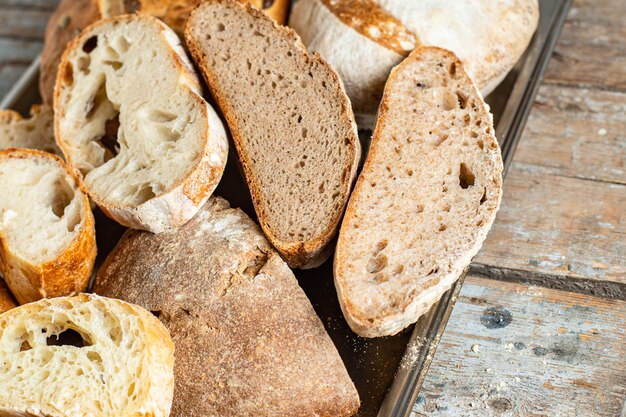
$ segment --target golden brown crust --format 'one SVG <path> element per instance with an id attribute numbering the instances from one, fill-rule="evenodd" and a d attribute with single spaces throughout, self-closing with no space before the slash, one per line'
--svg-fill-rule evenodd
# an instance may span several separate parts
<path id="1" fill-rule="evenodd" d="M 17 306 L 17 302 L 15 300 L 9 289 L 6 285 L 3 279 L 0 276 L 0 314 L 13 308 Z"/>
<path id="2" fill-rule="evenodd" d="M 96 0 L 62 0 L 57 9 L 50 18 L 47 25 L 44 37 L 44 46 L 42 51 L 40 67 L 39 89 L 42 99 L 45 104 L 52 104 L 57 70 L 64 50 L 67 44 L 80 33 L 82 29 L 100 19 L 100 11 Z"/>
<path id="3" fill-rule="evenodd" d="M 260 193 L 260 186 L 246 156 L 241 153 L 244 141 L 241 133 L 237 127 L 236 118 L 231 112 L 218 88 L 216 88 L 217 82 L 204 62 L 204 55 L 200 47 L 194 40 L 188 24 L 185 35 L 187 46 L 194 60 L 200 69 L 206 81 L 212 96 L 220 108 L 229 127 L 234 142 L 238 151 L 239 160 L 249 186 L 251 196 L 261 226 L 266 236 L 287 262 L 291 268 L 310 268 L 321 265 L 330 255 L 331 251 L 325 250 L 337 232 L 343 215 L 343 210 L 338 210 L 326 231 L 320 235 L 306 242 L 288 243 L 281 240 L 267 222 L 264 208 L 265 204 Z M 318 53 L 310 54 L 295 31 L 287 27 L 280 26 L 273 22 L 274 28 L 290 42 L 307 60 L 311 60 L 325 68 L 327 72 L 333 79 L 334 85 L 342 85 L 339 77 L 335 70 Z M 355 140 L 350 143 L 350 152 L 355 155 L 345 191 L 345 199 L 346 203 L 355 177 L 361 150 L 359 141 L 355 134 Z M 205 3 L 222 3 L 240 7 L 258 19 L 269 19 L 264 13 L 247 3 L 241 4 L 231 0 L 209 0 Z M 344 91 L 341 96 L 340 111 L 347 119 L 353 119 L 350 101 Z M 198 7 L 192 12 L 191 16 L 202 8 Z"/>
<path id="4" fill-rule="evenodd" d="M 416 35 L 410 31 L 395 17 L 387 12 L 375 0 L 320 0 L 331 12 L 345 24 L 371 40 L 401 55 L 406 56 L 419 45 L 419 41 Z"/>
<path id="5" fill-rule="evenodd" d="M 88 197 L 82 189 L 80 182 L 62 160 L 54 155 L 39 151 L 23 149 L 11 149 L 0 152 L 0 158 L 46 158 L 53 159 L 65 169 L 75 182 L 82 195 L 84 211 L 82 215 L 83 223 L 79 234 L 76 239 L 53 260 L 39 264 L 33 264 L 20 258 L 17 254 L 13 253 L 0 232 L 0 270 L 8 286 L 20 304 L 34 301 L 41 298 L 62 296 L 81 292 L 87 289 L 95 261 L 97 250 L 95 238 L 95 224 Z"/>

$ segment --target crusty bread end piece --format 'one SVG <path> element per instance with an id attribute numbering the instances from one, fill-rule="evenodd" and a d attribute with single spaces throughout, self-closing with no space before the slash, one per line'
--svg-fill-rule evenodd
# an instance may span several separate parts
<path id="1" fill-rule="evenodd" d="M 319 55 L 310 55 L 293 30 L 279 26 L 257 9 L 231 0 L 210 0 L 202 3 L 190 16 L 185 33 L 186 41 L 229 125 L 260 223 L 267 237 L 292 267 L 305 268 L 317 266 L 329 256 L 328 245 L 336 233 L 355 177 L 360 154 L 360 145 L 349 100 L 334 69 Z"/>
<path id="2" fill-rule="evenodd" d="M 339 236 L 335 259 L 335 283 L 343 313 L 352 329 L 361 336 L 372 337 L 395 334 L 415 321 L 430 308 L 460 275 L 481 246 L 494 219 L 500 203 L 502 188 L 502 161 L 499 147 L 494 134 L 492 116 L 476 88 L 453 53 L 434 47 L 421 47 L 393 70 L 387 83 L 367 160 L 348 205 Z"/>
<path id="3" fill-rule="evenodd" d="M 159 20 L 145 15 L 125 15 L 101 21 L 84 30 L 66 49 L 61 64 L 55 90 L 55 129 L 57 142 L 62 149 L 70 166 L 80 173 L 84 185 L 90 196 L 102 210 L 115 220 L 124 225 L 157 233 L 181 226 L 194 215 L 214 190 L 222 175 L 227 159 L 228 143 L 223 125 L 216 113 L 202 97 L 199 82 L 176 34 Z"/>
<path id="4" fill-rule="evenodd" d="M 45 152 L 23 149 L 11 149 L 0 152 L 0 189 L 2 193 L 0 200 L 0 271 L 16 299 L 22 304 L 44 297 L 53 297 L 71 294 L 86 290 L 94 266 L 96 251 L 94 220 L 87 195 L 83 192 L 78 181 L 60 158 Z"/>
<path id="5" fill-rule="evenodd" d="M 135 305 L 93 295 L 82 294 L 75 296 L 43 300 L 18 307 L 0 315 L 0 416 L 56 417 L 169 417 L 174 385 L 174 345 L 166 329 L 151 313 Z"/>
<path id="6" fill-rule="evenodd" d="M 52 108 L 46 105 L 35 105 L 31 107 L 31 113 L 30 118 L 25 119 L 18 113 L 12 110 L 0 110 L 0 150 L 11 148 L 26 148 L 40 150 L 62 156 L 62 152 L 55 143 L 53 122 L 54 124 L 54 120 Z"/>

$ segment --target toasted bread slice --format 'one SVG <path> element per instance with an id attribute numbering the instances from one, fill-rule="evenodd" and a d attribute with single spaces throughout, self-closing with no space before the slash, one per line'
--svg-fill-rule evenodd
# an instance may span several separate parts
<path id="1" fill-rule="evenodd" d="M 219 181 L 226 163 L 228 143 L 222 122 L 208 103 L 202 98 L 199 82 L 176 34 L 159 20 L 149 16 L 125 15 L 99 22 L 89 27 L 69 45 L 63 57 L 56 85 L 54 110 L 57 142 L 62 149 L 68 162 L 82 177 L 83 183 L 90 196 L 103 211 L 121 224 L 158 233 L 182 225 L 194 215 L 210 195 Z"/>
<path id="2" fill-rule="evenodd" d="M 0 271 L 16 299 L 22 304 L 42 298 L 68 295 L 86 290 L 94 266 L 96 251 L 94 220 L 87 195 L 83 192 L 78 182 L 61 159 L 51 154 L 39 151 L 22 149 L 11 149 L 0 152 L 0 189 L 2 193 L 0 200 Z"/>
<path id="3" fill-rule="evenodd" d="M 165 327 L 149 312 L 137 306 L 120 301 L 91 295 L 81 294 L 76 296 L 43 300 L 18 307 L 0 315 L 0 415 L 47 417 L 169 417 L 174 385 L 174 345 Z"/>
<path id="4" fill-rule="evenodd" d="M 213 196 L 194 218 L 178 230 L 158 235 L 129 230 L 99 271 L 93 290 L 99 294 L 138 303 L 158 315 L 170 331 L 176 346 L 176 389 L 171 415 L 179 417 L 210 416 L 353 416 L 359 405 L 358 394 L 332 342 L 290 269 L 271 246 L 256 224 L 239 209 L 230 208 L 228 202 Z"/>
<path id="5" fill-rule="evenodd" d="M 26 148 L 40 150 L 62 156 L 62 152 L 55 143 L 53 122 L 54 122 L 52 107 L 44 105 L 40 106 L 36 105 L 31 107 L 31 117 L 25 120 L 20 114 L 12 110 L 0 110 L 0 150 L 11 148 Z"/>
<path id="6" fill-rule="evenodd" d="M 317 266 L 329 256 L 328 244 L 335 235 L 347 201 L 360 157 L 360 146 L 350 103 L 335 71 L 318 55 L 310 55 L 292 30 L 277 25 L 259 10 L 232 0 L 211 0 L 201 4 L 190 16 L 186 29 L 186 41 L 229 125 L 261 225 L 267 237 L 292 267 L 304 268 Z"/>
<path id="7" fill-rule="evenodd" d="M 393 70 L 386 86 L 368 156 L 349 203 L 339 236 L 334 265 L 336 286 L 343 312 L 352 329 L 361 336 L 371 337 L 395 334 L 416 320 L 430 308 L 460 275 L 481 246 L 494 219 L 500 202 L 502 190 L 502 161 L 499 147 L 494 134 L 492 116 L 473 83 L 465 72 L 461 63 L 452 53 L 435 47 L 421 47 Z"/>

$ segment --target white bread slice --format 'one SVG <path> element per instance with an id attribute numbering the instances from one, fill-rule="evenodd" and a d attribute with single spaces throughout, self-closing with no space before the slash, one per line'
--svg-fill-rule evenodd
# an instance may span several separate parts
<path id="1" fill-rule="evenodd" d="M 11 148 L 24 148 L 35 149 L 51 153 L 62 156 L 62 152 L 55 143 L 53 123 L 54 119 L 51 107 L 46 105 L 35 105 L 31 107 L 31 118 L 25 119 L 18 113 L 12 110 L 0 110 L 0 150 Z"/>
<path id="2" fill-rule="evenodd" d="M 87 195 L 83 192 L 78 181 L 60 158 L 45 152 L 23 149 L 11 149 L 0 152 L 0 236 L 0 271 L 16 299 L 22 304 L 44 297 L 53 297 L 68 295 L 86 290 L 94 266 L 96 251 L 94 220 Z"/>
<path id="3" fill-rule="evenodd" d="M 484 96 L 488 95 L 503 79 L 525 51 L 537 27 L 539 18 L 538 0 L 502 0 L 498 1 L 460 0 L 299 0 L 294 6 L 289 23 L 300 35 L 309 50 L 319 52 L 336 68 L 345 84 L 360 128 L 371 128 L 375 122 L 376 111 L 383 91 L 384 81 L 394 65 L 400 62 L 401 54 L 389 45 L 390 38 L 399 41 L 407 38 L 399 35 L 410 32 L 415 38 L 415 44 L 436 46 L 448 49 L 457 54 Z M 367 10 L 376 10 L 381 7 L 388 13 L 368 13 Z"/>
<path id="4" fill-rule="evenodd" d="M 502 194 L 502 161 L 499 147 L 494 135 L 492 117 L 476 88 L 453 53 L 434 47 L 423 47 L 416 50 L 392 72 L 386 86 L 368 156 L 349 203 L 339 236 L 334 264 L 335 284 L 343 312 L 351 328 L 360 336 L 371 337 L 395 334 L 415 321 L 430 308 L 460 275 L 480 248 L 495 217 Z"/>
<path id="5" fill-rule="evenodd" d="M 99 22 L 85 29 L 66 49 L 61 64 L 55 89 L 55 130 L 57 141 L 70 165 L 82 174 L 84 186 L 95 203 L 113 219 L 126 226 L 158 233 L 182 225 L 194 215 L 210 195 L 219 181 L 226 163 L 228 144 L 223 124 L 210 105 L 203 100 L 198 80 L 176 34 L 157 19 L 147 16 L 125 15 Z"/>
<path id="6" fill-rule="evenodd" d="M 58 417 L 168 417 L 174 388 L 173 363 L 174 345 L 167 331 L 157 318 L 142 308 L 122 301 L 84 294 L 45 300 L 18 307 L 0 315 L 0 416 Z"/>
<path id="7" fill-rule="evenodd" d="M 15 300 L 3 279 L 0 276 L 0 314 L 13 308 L 17 306 L 17 304 Z"/>
<path id="8" fill-rule="evenodd" d="M 306 268 L 320 265 L 330 254 L 327 246 L 336 233 L 355 177 L 360 154 L 360 145 L 349 100 L 335 71 L 318 55 L 310 55 L 293 30 L 278 25 L 255 8 L 229 0 L 210 0 L 202 3 L 190 16 L 185 33 L 186 41 L 229 125 L 260 223 L 265 234 L 291 267 Z"/>

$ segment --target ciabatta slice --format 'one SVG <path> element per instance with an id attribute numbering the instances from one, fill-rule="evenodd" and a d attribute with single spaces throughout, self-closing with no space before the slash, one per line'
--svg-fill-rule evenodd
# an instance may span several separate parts
<path id="1" fill-rule="evenodd" d="M 18 307 L 0 315 L 0 416 L 67 417 L 169 417 L 174 387 L 173 364 L 174 345 L 167 331 L 157 318 L 143 308 L 122 301 L 84 294 L 76 296 L 43 300 Z"/>
<path id="2" fill-rule="evenodd" d="M 94 220 L 87 195 L 83 192 L 78 182 L 61 159 L 51 154 L 39 151 L 22 149 L 11 149 L 0 152 L 0 271 L 13 294 L 21 304 L 45 297 L 53 297 L 71 294 L 86 290 L 93 269 L 96 253 Z"/>
<path id="3" fill-rule="evenodd" d="M 191 15 L 186 26 L 186 41 L 229 125 L 261 225 L 267 237 L 292 267 L 304 268 L 318 265 L 329 256 L 328 244 L 335 235 L 348 198 L 360 156 L 360 146 L 349 100 L 335 71 L 319 55 L 310 55 L 294 31 L 276 24 L 256 8 L 230 0 L 210 0 L 202 3 Z"/>
<path id="4" fill-rule="evenodd" d="M 219 181 L 226 163 L 228 143 L 223 125 L 214 111 L 202 97 L 199 82 L 176 34 L 157 19 L 148 16 L 126 15 L 98 22 L 83 31 L 66 49 L 61 64 L 55 89 L 55 129 L 57 140 L 71 166 L 82 174 L 84 184 L 92 199 L 113 219 L 126 226 L 158 233 L 182 225 L 194 215 L 210 195 Z"/>
<path id="5" fill-rule="evenodd" d="M 335 283 L 343 312 L 352 329 L 361 336 L 371 337 L 395 334 L 416 320 L 430 308 L 460 275 L 481 246 L 494 219 L 500 202 L 502 190 L 502 161 L 499 147 L 494 134 L 492 116 L 459 60 L 451 52 L 433 47 L 421 47 L 392 71 L 386 86 L 368 156 L 349 203 L 339 236 L 335 259 Z"/>
<path id="6" fill-rule="evenodd" d="M 27 119 L 23 118 L 20 114 L 12 110 L 0 110 L 0 150 L 11 148 L 24 148 L 35 149 L 51 153 L 62 156 L 62 152 L 55 143 L 53 122 L 54 122 L 52 107 L 44 105 L 40 106 L 34 105 L 31 109 L 31 116 Z"/>

